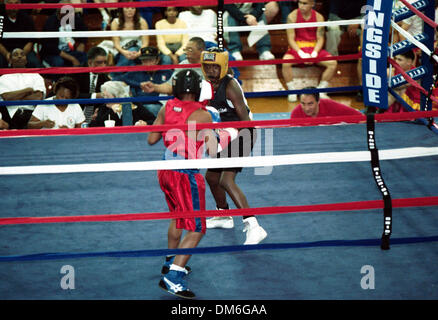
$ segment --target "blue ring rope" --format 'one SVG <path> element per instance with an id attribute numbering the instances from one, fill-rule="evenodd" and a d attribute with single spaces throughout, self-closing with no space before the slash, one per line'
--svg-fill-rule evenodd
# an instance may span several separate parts
<path id="1" fill-rule="evenodd" d="M 263 250 L 295 249 L 304 248 L 329 247 L 342 247 L 365 246 L 379 246 L 382 239 L 360 239 L 356 240 L 326 240 L 310 242 L 261 244 L 255 245 L 236 245 L 230 246 L 202 247 L 182 249 L 166 249 L 123 251 L 93 252 L 75 253 L 66 252 L 64 253 L 44 253 L 25 255 L 0 256 L 0 262 L 35 261 L 52 260 L 61 259 L 103 257 L 128 258 L 148 257 L 163 256 L 173 254 L 199 254 L 220 253 L 244 251 Z M 391 245 L 397 245 L 432 242 L 438 241 L 438 235 L 433 236 L 397 238 L 391 239 Z"/>
<path id="2" fill-rule="evenodd" d="M 113 103 L 136 102 L 150 102 L 162 100 L 168 100 L 174 97 L 172 96 L 157 96 L 155 97 L 147 96 L 141 97 L 117 98 L 105 99 L 101 98 L 97 99 L 70 99 L 48 100 L 24 100 L 4 101 L 0 101 L 0 106 L 25 105 L 37 105 L 54 104 L 54 100 L 58 104 L 71 104 L 75 103 L 80 104 L 98 104 Z M 340 92 L 361 90 L 363 86 L 348 86 L 344 87 L 340 87 L 319 89 L 288 90 L 286 91 L 273 91 L 249 92 L 245 93 L 245 97 L 249 98 L 262 97 L 282 96 L 290 94 L 310 93 L 317 92 Z"/>

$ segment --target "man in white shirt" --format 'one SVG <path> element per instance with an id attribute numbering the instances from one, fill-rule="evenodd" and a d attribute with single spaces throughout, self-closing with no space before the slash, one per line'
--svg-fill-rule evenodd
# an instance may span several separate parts
<path id="1" fill-rule="evenodd" d="M 210 28 L 216 28 L 217 24 L 217 15 L 213 10 L 209 9 L 205 9 L 201 6 L 192 6 L 186 11 L 180 12 L 179 18 L 184 21 L 189 29 Z M 201 32 L 196 35 L 201 38 L 206 42 L 210 42 L 216 45 L 216 32 Z"/>
<path id="2" fill-rule="evenodd" d="M 53 100 L 54 104 L 44 105 L 38 105 L 33 112 L 28 124 L 28 127 L 32 129 L 53 128 L 53 129 L 60 128 L 80 128 L 82 123 L 85 121 L 85 117 L 79 104 L 76 103 L 72 104 L 63 104 L 65 105 L 56 104 L 56 100 L 71 99 L 76 99 L 79 93 L 78 85 L 71 77 L 61 77 L 56 83 L 54 87 L 55 96 L 46 100 Z"/>
<path id="3" fill-rule="evenodd" d="M 4 101 L 19 100 L 43 100 L 46 94 L 46 90 L 44 78 L 41 75 L 33 73 L 18 73 L 14 74 L 5 74 L 0 77 L 0 96 Z M 27 127 L 27 124 L 35 107 L 34 105 L 14 105 L 12 106 L 7 106 L 8 113 L 6 113 L 2 120 L 6 121 L 9 125 L 9 129 L 23 129 Z M 18 48 L 12 51 L 11 56 L 11 64 L 12 68 L 25 68 L 27 61 L 26 55 L 22 49 Z"/>

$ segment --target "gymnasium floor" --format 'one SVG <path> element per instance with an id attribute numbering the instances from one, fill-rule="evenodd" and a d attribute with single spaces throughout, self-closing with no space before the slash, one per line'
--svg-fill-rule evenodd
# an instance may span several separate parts
<path id="1" fill-rule="evenodd" d="M 259 216 L 259 221 L 269 234 L 263 244 L 290 244 L 288 249 L 257 247 L 255 251 L 241 245 L 244 241 L 241 219 L 236 216 L 234 230 L 208 230 L 199 247 L 220 247 L 219 252 L 194 254 L 189 264 L 194 271 L 188 277 L 189 286 L 201 300 L 216 300 L 373 299 L 438 299 L 438 241 L 437 207 L 393 208 L 393 229 L 391 249 L 383 252 L 378 244 L 383 228 L 383 210 L 369 210 L 341 212 L 297 213 Z M 0 226 L 0 299 L 74 299 L 169 300 L 178 299 L 157 288 L 164 256 L 141 256 L 143 250 L 164 250 L 167 246 L 167 220 L 91 222 L 10 225 Z M 101 214 L 167 212 L 167 207 L 154 171 L 128 171 L 29 175 L 0 175 L 1 206 L 0 217 L 96 215 Z M 269 175 L 258 175 L 254 168 L 246 168 L 237 178 L 252 207 L 304 205 L 371 200 L 380 200 L 381 196 L 372 177 L 369 161 L 275 166 Z M 125 162 L 161 160 L 163 145 L 147 146 L 145 133 L 112 135 L 17 138 L 0 139 L 1 167 L 14 166 Z M 262 150 L 268 150 L 264 138 L 273 133 L 273 155 L 357 151 L 367 151 L 365 124 L 269 129 L 260 133 Z M 436 196 L 438 188 L 437 155 L 423 157 L 381 161 L 382 173 L 393 199 Z M 438 146 L 438 137 L 423 126 L 410 123 L 376 124 L 377 145 L 380 150 L 418 146 L 429 148 Z M 67 265 L 74 267 L 75 289 L 63 289 L 61 268 Z M 374 269 L 374 288 L 362 289 L 364 265 Z M 97 255 L 81 258 L 80 253 L 109 253 L 122 251 L 126 256 Z M 215 204 L 207 189 L 207 209 L 212 210 Z M 28 256 L 41 253 L 54 253 L 55 259 L 45 259 L 48 255 Z M 259 118 L 277 117 L 279 113 L 259 114 Z M 368 244 L 359 245 L 353 241 L 370 238 Z M 5 257 L 12 257 L 16 261 L 4 261 Z M 63 259 L 56 254 L 67 254 Z"/>

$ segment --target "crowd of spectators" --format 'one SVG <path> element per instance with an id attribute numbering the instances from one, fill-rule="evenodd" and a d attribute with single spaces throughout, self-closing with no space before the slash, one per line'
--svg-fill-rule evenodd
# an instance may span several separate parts
<path id="1" fill-rule="evenodd" d="M 39 39 L 32 37 L 25 39 L 0 38 L 0 68 L 88 67 L 111 66 L 160 65 L 186 63 L 199 63 L 198 48 L 216 47 L 216 32 L 205 31 L 196 33 L 148 35 L 105 38 L 98 43 L 90 43 L 90 39 L 66 37 Z M 191 29 L 203 27 L 210 30 L 216 28 L 216 13 L 213 7 L 194 6 L 181 8 L 174 7 L 116 8 L 85 9 L 77 8 L 73 11 L 60 9 L 6 10 L 2 32 L 63 31 L 79 31 L 96 30 L 95 25 L 90 29 L 88 16 L 100 21 L 98 29 L 105 30 Z M 0 77 L 0 97 L 4 100 L 28 100 L 57 99 L 61 96 L 84 98 L 101 98 L 105 96 L 101 88 L 105 82 L 123 82 L 126 86 L 127 96 L 142 96 L 157 97 L 163 94 L 168 94 L 168 90 L 154 90 L 158 88 L 168 89 L 174 69 L 152 71 L 116 72 L 108 74 L 87 72 L 65 76 L 65 74 L 8 74 Z M 277 2 L 229 4 L 225 5 L 224 24 L 230 26 L 255 25 L 296 21 L 291 19 L 304 5 L 318 12 L 318 21 L 360 18 L 363 13 L 362 8 L 367 0 L 292 0 Z M 48 108 L 32 105 L 0 107 L 0 129 L 39 127 L 36 120 L 45 115 L 40 111 Z M 330 55 L 338 55 L 338 48 L 342 33 L 347 32 L 349 37 L 361 38 L 361 29 L 359 25 L 341 27 L 320 28 L 322 32 L 321 43 L 314 45 L 320 50 L 327 50 Z M 84 116 L 82 123 L 74 123 L 73 127 L 83 124 L 92 125 L 104 125 L 102 121 L 95 121 L 115 112 L 109 105 L 80 105 Z M 261 61 L 287 57 L 287 53 L 275 51 L 268 31 L 252 45 Z M 161 105 L 159 100 L 133 104 L 132 110 L 138 115 L 137 124 L 152 123 Z M 230 53 L 230 60 L 242 60 L 244 55 L 241 32 L 225 34 L 226 48 Z M 59 0 L 40 1 L 34 0 L 3 0 L 7 4 L 30 3 L 48 3 L 113 2 L 128 2 L 131 0 Z M 70 87 L 65 95 L 55 92 L 54 88 L 66 83 L 70 86 L 70 80 L 77 84 L 77 92 Z M 290 90 L 291 77 L 290 65 L 283 65 L 283 72 Z M 312 53 L 295 46 L 299 58 L 314 57 Z M 330 66 L 330 77 L 323 76 L 319 87 L 325 88 L 333 73 Z M 416 22 L 411 19 L 401 25 L 407 30 Z M 294 49 L 294 40 L 288 34 L 289 49 Z M 238 79 L 240 70 L 233 68 L 234 76 Z M 36 20 L 40 21 L 44 17 L 40 28 L 36 28 Z M 60 123 L 59 127 L 71 127 L 70 123 Z"/>

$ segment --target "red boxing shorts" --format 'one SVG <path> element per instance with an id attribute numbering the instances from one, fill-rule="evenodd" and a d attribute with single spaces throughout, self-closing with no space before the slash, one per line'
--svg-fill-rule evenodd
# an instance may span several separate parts
<path id="1" fill-rule="evenodd" d="M 318 54 L 317 58 L 324 58 L 330 56 L 331 56 L 331 54 L 325 50 L 323 49 L 319 51 Z M 289 49 L 286 53 L 287 54 L 291 55 L 296 59 L 303 59 L 299 56 L 298 52 L 290 48 Z M 305 47 L 301 48 L 301 50 L 306 53 L 310 54 L 312 53 L 314 48 L 312 47 Z"/>
<path id="2" fill-rule="evenodd" d="M 203 175 L 197 170 L 158 170 L 158 180 L 161 188 L 164 193 L 170 212 L 194 211 L 201 210 L 205 210 L 205 183 Z M 196 232 L 206 233 L 206 221 L 205 216 L 201 218 L 176 218 L 176 228 Z"/>

